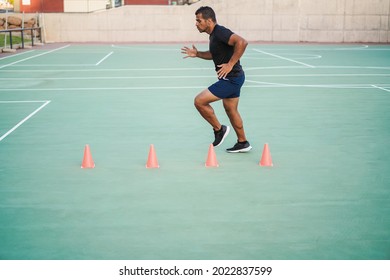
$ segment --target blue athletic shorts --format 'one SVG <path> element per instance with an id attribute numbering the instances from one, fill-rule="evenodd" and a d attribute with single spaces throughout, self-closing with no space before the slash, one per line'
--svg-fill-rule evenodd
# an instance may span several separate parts
<path id="1" fill-rule="evenodd" d="M 215 83 L 208 87 L 208 89 L 211 93 L 219 98 L 223 99 L 226 98 L 235 98 L 240 96 L 240 92 L 241 88 L 244 83 L 245 79 L 245 75 L 244 74 L 237 77 L 229 77 L 224 79 L 220 79 Z"/>

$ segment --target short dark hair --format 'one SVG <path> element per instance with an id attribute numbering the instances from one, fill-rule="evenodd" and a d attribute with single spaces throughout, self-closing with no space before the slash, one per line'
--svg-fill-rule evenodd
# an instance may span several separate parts
<path id="1" fill-rule="evenodd" d="M 202 14 L 202 17 L 207 20 L 208 19 L 212 19 L 213 22 L 216 22 L 216 16 L 214 11 L 211 7 L 207 6 L 201 6 L 195 13 L 195 15 Z"/>

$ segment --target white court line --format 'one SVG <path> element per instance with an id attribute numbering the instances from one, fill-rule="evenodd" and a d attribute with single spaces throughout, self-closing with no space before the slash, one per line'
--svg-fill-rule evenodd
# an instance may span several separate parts
<path id="1" fill-rule="evenodd" d="M 271 86 L 289 87 L 291 85 L 288 85 L 280 83 L 263 82 L 259 81 L 255 81 L 248 79 L 246 79 L 246 82 L 258 84 L 262 85 Z"/>
<path id="2" fill-rule="evenodd" d="M 374 85 L 370 85 L 373 87 L 379 89 L 383 91 L 390 92 L 390 90 L 385 88 Z"/>
<path id="3" fill-rule="evenodd" d="M 32 117 L 47 105 L 51 102 L 50 100 L 48 101 L 1 101 L 1 103 L 19 103 L 38 102 L 44 102 L 44 104 L 42 105 L 37 109 L 22 120 L 12 128 L 4 134 L 4 135 L 0 137 L 0 142 L 9 135 L 13 132 L 25 122 Z"/>
<path id="4" fill-rule="evenodd" d="M 257 74 L 250 74 L 245 76 L 252 77 L 353 77 L 357 76 L 368 77 L 374 76 L 372 77 L 381 76 L 390 76 L 390 73 L 368 74 L 370 73 L 353 74 L 346 73 L 344 74 L 261 74 L 255 75 Z"/>
<path id="5" fill-rule="evenodd" d="M 253 49 L 254 51 L 268 55 L 284 60 L 285 60 L 299 64 L 306 66 L 306 67 L 315 68 L 315 66 L 300 62 L 300 61 L 295 60 L 291 59 L 281 56 L 266 52 L 256 49 Z"/>
<path id="6" fill-rule="evenodd" d="M 83 77 L 47 77 L 35 78 L 25 77 L 15 78 L 17 77 L 9 78 L 0 78 L 0 81 L 4 80 L 7 81 L 19 81 L 19 80 L 23 81 L 27 81 L 31 80 L 35 81 L 44 80 L 131 80 L 136 79 L 134 80 L 141 79 L 170 79 L 168 78 L 177 79 L 183 79 L 206 78 L 216 78 L 216 76 L 209 75 L 185 76 L 175 76 L 171 75 L 173 76 L 113 76 L 115 77 L 105 76 Z"/>
<path id="7" fill-rule="evenodd" d="M 150 71 L 153 72 L 176 71 L 192 71 L 196 70 L 207 71 L 214 71 L 214 69 L 210 67 L 198 67 L 193 68 L 131 68 L 103 69 L 99 68 L 79 69 L 49 69 L 51 70 L 34 69 L 34 73 L 44 73 L 51 72 L 49 73 L 60 72 L 123 72 L 129 71 L 142 72 L 146 72 Z M 360 69 L 381 70 L 390 70 L 390 66 L 386 67 L 378 66 L 379 67 L 373 66 L 315 66 L 315 70 L 328 69 L 355 69 L 362 70 Z M 307 69 L 307 67 L 299 66 L 257 66 L 255 67 L 245 67 L 244 70 L 247 71 L 257 70 L 280 69 Z M 16 72 L 21 73 L 26 72 L 31 73 L 31 70 L 21 69 L 22 70 L 13 69 L 7 70 L 3 70 L 2 71 L 0 67 L 0 72 L 4 71 L 9 72 Z"/>
<path id="8" fill-rule="evenodd" d="M 133 71 L 137 72 L 148 71 L 154 72 L 169 71 L 188 71 L 199 70 L 206 71 L 204 70 L 214 71 L 214 68 L 210 67 L 200 67 L 196 68 L 128 68 L 106 69 L 101 69 L 97 68 L 91 69 L 93 68 L 87 69 L 60 69 L 44 70 L 34 69 L 34 72 L 87 72 L 116 72 Z M 19 70 L 13 69 L 15 70 L 4 70 L 2 71 L 13 72 L 27 72 L 31 73 L 31 70 Z M 92 63 L 91 66 L 93 65 Z"/>
<path id="9" fill-rule="evenodd" d="M 166 89 L 196 89 L 201 88 L 199 89 L 203 89 L 206 87 L 203 85 L 201 86 L 160 86 L 138 87 L 103 87 L 91 88 L 93 87 L 87 88 L 28 88 L 20 89 L 16 88 L 12 89 L 11 88 L 5 89 L 0 88 L 0 92 L 5 91 L 9 92 L 12 91 L 99 91 L 104 90 L 102 91 L 119 90 L 145 90 Z"/>
<path id="10" fill-rule="evenodd" d="M 344 48 L 336 48 L 336 50 L 340 50 L 341 51 L 346 50 L 350 51 L 351 50 L 366 50 L 370 47 L 367 45 L 363 45 L 363 46 L 355 48 L 348 47 Z"/>
<path id="11" fill-rule="evenodd" d="M 390 70 L 390 67 L 385 67 L 377 66 L 379 67 L 373 66 L 316 66 L 315 68 L 319 70 L 324 69 L 358 69 L 358 70 L 362 69 L 381 70 Z M 243 70 L 249 71 L 247 70 L 258 70 L 277 69 L 307 69 L 301 66 L 272 66 L 268 67 L 266 66 L 260 67 L 262 66 L 258 67 L 247 67 Z"/>
<path id="12" fill-rule="evenodd" d="M 356 50 L 361 51 L 368 50 L 368 49 L 369 47 L 368 45 L 354 46 L 345 47 L 341 47 L 340 43 L 340 48 L 336 47 L 332 48 L 326 48 L 324 47 L 318 48 L 313 45 L 307 44 L 309 45 L 303 44 L 302 45 L 303 49 L 292 49 L 288 47 L 284 48 L 268 48 L 264 46 L 261 47 L 265 50 L 280 51 L 295 51 L 299 52 L 303 50 L 314 51 L 345 51 Z M 390 49 L 386 49 L 386 50 L 390 50 Z M 374 46 L 371 47 L 375 47 L 375 44 Z M 373 50 L 371 49 L 369 49 L 369 50 Z"/>
<path id="13" fill-rule="evenodd" d="M 88 67 L 96 66 L 96 64 L 38 64 L 40 65 L 34 64 L 24 64 L 22 65 L 15 65 L 15 67 L 32 67 L 36 68 L 41 67 L 77 67 L 85 67 L 90 66 Z M 18 70 L 21 71 L 25 71 L 23 70 Z M 49 69 L 48 71 L 50 71 Z M 34 70 L 35 72 L 35 69 Z"/>
<path id="14" fill-rule="evenodd" d="M 113 51 L 108 54 L 98 62 L 94 65 L 97 66 L 105 60 L 114 53 Z"/>
<path id="15" fill-rule="evenodd" d="M 209 78 L 211 79 L 215 77 L 211 75 L 183 75 L 179 76 L 173 75 L 166 75 L 162 76 L 116 76 L 112 77 L 108 76 L 79 77 L 33 77 L 20 77 L 4 78 L 0 78 L 0 81 L 27 81 L 31 80 L 35 81 L 44 80 L 100 80 L 121 80 L 144 79 L 184 79 L 205 78 Z M 351 74 L 247 74 L 246 77 L 295 77 L 357 77 L 355 76 L 364 77 L 385 77 L 390 76 L 390 73 L 368 74 L 355 74 Z"/>
<path id="16" fill-rule="evenodd" d="M 68 45 L 52 50 L 46 52 L 33 56 L 23 59 L 16 61 L 15 62 L 0 66 L 0 69 L 2 69 L 6 67 L 11 66 L 18 63 L 34 58 L 48 54 L 65 48 L 70 46 L 71 45 Z"/>
<path id="17" fill-rule="evenodd" d="M 363 84 L 356 84 L 344 85 L 340 84 L 326 85 L 314 85 L 316 84 L 311 85 L 307 85 L 279 84 L 274 84 L 271 83 L 262 85 L 261 84 L 244 86 L 244 87 L 249 88 L 294 88 L 292 87 L 301 88 L 317 88 L 338 89 L 368 89 L 373 88 L 369 85 Z"/>
<path id="18" fill-rule="evenodd" d="M 0 99 L 0 104 L 5 103 L 5 104 L 10 103 L 42 103 L 47 101 L 31 100 L 32 101 L 28 100 L 14 101 L 1 101 Z"/>
<path id="19" fill-rule="evenodd" d="M 5 58 L 10 58 L 21 55 L 31 53 L 29 52 L 33 52 L 36 50 L 32 50 L 28 51 L 12 55 L 7 56 L 0 58 L 0 60 L 7 59 Z"/>
<path id="20" fill-rule="evenodd" d="M 135 87 L 99 87 L 93 88 L 89 87 L 81 88 L 33 88 L 29 89 L 23 88 L 15 88 L 1 89 L 0 87 L 0 92 L 5 91 L 9 92 L 16 91 L 55 91 L 74 91 L 78 92 L 85 91 L 104 91 L 108 92 L 118 90 L 118 91 L 123 90 L 170 90 L 193 89 L 204 89 L 206 85 L 202 85 L 198 86 L 153 86 L 141 87 L 143 86 Z M 270 87 L 268 88 L 281 87 L 279 88 L 290 87 L 326 88 L 349 89 L 368 89 L 372 88 L 372 84 L 311 84 L 286 84 L 270 83 L 247 80 L 248 82 L 252 82 L 258 85 L 244 85 L 243 88 L 263 88 Z M 382 87 L 390 87 L 390 84 L 383 84 Z"/>
<path id="21" fill-rule="evenodd" d="M 296 54 L 299 55 L 298 57 L 295 57 L 295 59 L 306 60 L 321 59 L 322 57 L 321 55 L 317 55 L 301 54 Z M 244 56 L 240 59 L 245 60 L 245 59 L 254 60 L 272 60 L 275 59 L 271 57 L 267 58 L 262 57 L 254 56 L 250 54 Z M 288 54 L 289 55 L 296 55 L 294 54 Z M 286 54 L 284 54 L 284 55 L 288 55 Z M 256 55 L 255 53 L 254 55 Z"/>
<path id="22" fill-rule="evenodd" d="M 249 87 L 301 87 L 306 88 L 304 87 L 311 88 L 326 88 L 347 89 L 365 89 L 375 87 L 390 92 L 390 90 L 386 90 L 385 88 L 381 88 L 381 87 L 368 84 L 291 84 L 277 83 L 273 83 L 257 81 L 250 80 L 246 79 L 247 82 L 256 84 L 259 86 L 246 86 Z M 387 84 L 383 86 L 388 86 Z"/>

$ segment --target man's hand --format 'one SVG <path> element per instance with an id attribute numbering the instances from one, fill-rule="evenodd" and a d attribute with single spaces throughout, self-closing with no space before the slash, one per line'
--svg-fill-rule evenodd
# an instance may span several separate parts
<path id="1" fill-rule="evenodd" d="M 223 79 L 226 78 L 226 77 L 231 71 L 233 67 L 230 63 L 227 63 L 225 64 L 218 65 L 216 66 L 221 68 L 217 71 L 217 73 L 219 79 Z"/>
<path id="2" fill-rule="evenodd" d="M 197 57 L 198 50 L 197 49 L 194 45 L 192 45 L 192 49 L 189 48 L 185 46 L 186 47 L 181 48 L 181 53 L 187 55 L 182 58 L 194 57 Z"/>

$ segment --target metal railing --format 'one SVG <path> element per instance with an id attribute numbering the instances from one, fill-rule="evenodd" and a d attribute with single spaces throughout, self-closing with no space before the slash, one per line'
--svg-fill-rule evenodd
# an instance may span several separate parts
<path id="1" fill-rule="evenodd" d="M 9 39 L 10 49 L 12 49 L 13 48 L 12 35 L 13 32 L 20 32 L 21 34 L 21 38 L 22 48 L 24 48 L 24 36 L 25 36 L 24 32 L 30 30 L 31 32 L 31 43 L 33 47 L 34 45 L 34 38 L 36 38 L 35 34 L 36 30 L 39 30 L 39 34 L 41 34 L 41 27 L 30 27 L 28 28 L 22 28 L 8 29 L 0 30 L 0 33 L 9 33 Z"/>

